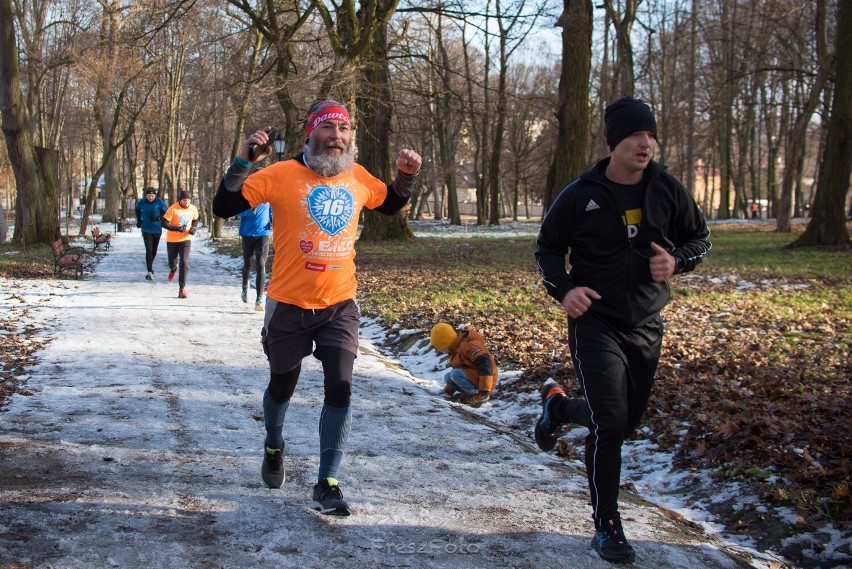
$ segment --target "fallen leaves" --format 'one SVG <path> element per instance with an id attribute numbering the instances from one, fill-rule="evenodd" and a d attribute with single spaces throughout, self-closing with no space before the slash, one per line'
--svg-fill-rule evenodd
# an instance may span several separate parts
<path id="1" fill-rule="evenodd" d="M 678 469 L 710 468 L 753 485 L 766 500 L 794 509 L 807 520 L 827 516 L 844 524 L 852 520 L 852 504 L 848 489 L 852 411 L 852 306 L 852 280 L 769 278 L 751 284 L 733 275 L 715 275 L 698 271 L 674 282 L 675 299 L 663 312 L 666 328 L 663 352 L 645 423 L 659 447 L 674 453 Z M 483 332 L 502 369 L 524 369 L 523 379 L 497 389 L 533 393 L 548 377 L 567 385 L 572 394 L 579 395 L 568 353 L 565 320 L 554 301 L 545 294 L 531 258 L 528 267 L 504 268 L 501 257 L 484 250 L 494 245 L 472 241 L 462 247 L 440 246 L 415 262 L 401 249 L 361 247 L 357 258 L 363 311 L 406 329 L 422 329 L 424 336 L 433 324 L 443 320 L 457 326 L 469 324 Z M 466 304 L 460 294 L 451 302 L 439 301 L 436 290 L 452 295 L 453 291 L 476 286 L 492 292 L 489 303 Z M 513 244 L 500 243 L 507 258 L 514 256 Z M 525 291 L 521 297 L 508 291 Z"/>
<path id="2" fill-rule="evenodd" d="M 36 352 L 43 348 L 44 344 L 36 338 L 37 333 L 35 327 L 28 325 L 22 325 L 22 315 L 26 312 L 16 307 L 0 313 L 0 364 L 2 368 L 0 372 L 0 409 L 4 405 L 8 398 L 15 394 L 30 395 L 21 378 L 27 374 L 27 369 L 37 363 Z M 12 295 L 8 300 L 19 300 L 20 296 Z"/>

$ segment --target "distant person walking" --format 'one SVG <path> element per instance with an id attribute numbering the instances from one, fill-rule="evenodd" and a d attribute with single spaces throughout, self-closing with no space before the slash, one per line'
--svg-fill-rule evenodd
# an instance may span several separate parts
<path id="1" fill-rule="evenodd" d="M 161 198 L 157 197 L 157 190 L 149 186 L 145 191 L 145 196 L 137 202 L 135 210 L 137 220 L 136 224 L 141 230 L 146 252 L 146 263 L 147 273 L 145 279 L 151 281 L 154 277 L 154 268 L 153 263 L 158 251 L 158 247 L 163 229 L 161 219 L 169 208 Z"/>
<path id="2" fill-rule="evenodd" d="M 751 204 L 751 217 L 752 219 L 756 219 L 760 218 L 760 208 L 759 204 L 755 201 L 754 200 Z"/>
<path id="3" fill-rule="evenodd" d="M 191 248 L 191 236 L 195 234 L 199 217 L 198 209 L 191 203 L 187 191 L 180 191 L 178 202 L 168 208 L 162 219 L 162 226 L 168 230 L 167 239 L 168 266 L 170 270 L 168 280 L 172 282 L 179 270 L 178 280 L 179 286 L 178 298 L 187 299 L 185 287 L 189 270 L 189 260 Z"/>
<path id="4" fill-rule="evenodd" d="M 238 214 L 240 221 L 239 233 L 241 240 L 243 257 L 241 298 L 244 303 L 248 303 L 248 289 L 251 263 L 254 258 L 256 272 L 255 283 L 256 293 L 255 310 L 263 311 L 262 301 L 266 278 L 266 265 L 269 249 L 269 240 L 272 233 L 271 224 L 272 217 L 269 203 L 262 203 L 255 207 Z"/>
<path id="5" fill-rule="evenodd" d="M 605 134 L 611 155 L 562 189 L 541 224 L 535 256 L 547 292 L 560 303 L 567 315 L 568 341 L 575 373 L 586 398 L 568 398 L 563 388 L 550 382 L 541 387 L 542 413 L 535 427 L 535 440 L 540 448 L 549 452 L 555 445 L 563 424 L 572 423 L 587 427 L 585 458 L 595 531 L 591 546 L 608 562 L 633 561 L 636 553 L 624 534 L 618 507 L 622 443 L 639 425 L 648 403 L 661 352 L 663 326 L 660 311 L 671 298 L 667 281 L 671 276 L 693 270 L 710 249 L 709 232 L 700 209 L 681 183 L 651 158 L 656 146 L 657 126 L 649 105 L 627 96 L 608 105 L 605 110 Z M 570 271 L 566 271 L 566 253 L 569 257 Z"/>

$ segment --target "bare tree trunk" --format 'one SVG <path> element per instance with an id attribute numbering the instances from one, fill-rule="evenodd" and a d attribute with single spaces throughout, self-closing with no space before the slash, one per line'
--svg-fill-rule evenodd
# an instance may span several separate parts
<path id="1" fill-rule="evenodd" d="M 719 219 L 730 219 L 730 195 L 733 184 L 733 166 L 732 162 L 733 144 L 733 109 L 736 92 L 734 74 L 735 64 L 734 31 L 734 17 L 728 2 L 721 0 L 722 52 L 722 65 L 725 70 L 726 77 L 718 107 L 718 119 L 717 126 L 718 130 L 720 171 L 720 200 L 717 215 Z"/>
<path id="2" fill-rule="evenodd" d="M 751 77 L 746 92 L 741 98 L 743 107 L 740 112 L 741 117 L 740 126 L 737 130 L 739 135 L 737 141 L 738 155 L 736 173 L 734 177 L 735 183 L 735 194 L 737 198 L 736 206 L 743 218 L 748 218 L 749 213 L 746 178 L 750 171 L 749 165 L 751 164 L 750 153 L 756 145 L 754 139 L 758 90 L 752 87 L 755 77 Z M 743 100 L 748 96 L 750 100 Z"/>
<path id="3" fill-rule="evenodd" d="M 784 138 L 781 134 L 787 130 L 785 126 L 788 122 L 788 105 L 780 105 L 781 115 L 777 116 L 776 109 L 780 106 L 776 105 L 775 94 L 775 89 L 762 89 L 763 94 L 761 100 L 762 107 L 766 109 L 765 113 L 764 126 L 768 142 L 767 155 L 767 217 L 774 217 L 780 191 L 780 180 L 778 166 L 781 145 Z"/>
<path id="4" fill-rule="evenodd" d="M 615 74 L 618 97 L 633 95 L 635 88 L 635 82 L 631 36 L 632 27 L 635 21 L 637 8 L 642 0 L 624 0 L 622 7 L 624 12 L 620 15 L 612 0 L 605 0 L 603 4 L 613 23 L 616 31 L 616 48 L 617 56 Z"/>
<path id="5" fill-rule="evenodd" d="M 805 231 L 790 247 L 815 246 L 850 246 L 850 238 L 844 218 L 845 200 L 850 184 L 850 173 L 852 169 L 852 3 L 839 1 L 837 13 L 836 51 L 834 67 L 835 85 L 827 138 L 812 210 L 812 217 Z"/>
<path id="6" fill-rule="evenodd" d="M 430 120 L 434 128 L 429 128 L 430 155 L 431 169 L 430 175 L 431 191 L 434 204 L 433 216 L 435 221 L 441 221 L 443 214 L 442 193 L 441 188 L 443 184 L 439 177 L 439 170 L 437 146 L 440 137 L 436 134 L 436 130 L 444 130 L 444 125 L 438 115 L 439 110 L 435 99 L 439 96 L 436 90 L 434 58 L 434 51 L 432 47 L 432 29 L 430 26 L 429 58 L 428 81 L 429 103 L 429 112 Z M 436 41 L 440 46 L 442 42 L 442 16 L 439 11 L 436 29 Z M 425 206 L 423 199 L 417 213 L 419 218 Z M 446 87 L 442 87 L 441 91 L 446 91 Z M 444 164 L 440 164 L 442 172 Z"/>
<path id="7" fill-rule="evenodd" d="M 392 113 L 391 104 L 392 96 L 390 84 L 390 73 L 387 56 L 387 25 L 377 25 L 373 32 L 373 38 L 362 61 L 363 68 L 361 86 L 356 105 L 358 109 L 358 127 L 356 131 L 359 151 L 359 163 L 375 176 L 386 181 L 390 177 L 389 167 L 391 160 L 389 145 Z M 390 217 L 368 210 L 364 211 L 364 224 L 359 240 L 401 240 L 410 239 L 414 236 L 409 227 L 406 213 L 404 209 Z M 384 10 L 396 0 L 383 0 Z"/>
<path id="8" fill-rule="evenodd" d="M 326 8 L 321 1 L 314 0 L 304 3 L 293 0 L 274 5 L 276 9 L 267 9 L 271 5 L 260 1 L 255 9 L 254 4 L 240 0 L 226 0 L 232 5 L 244 13 L 267 42 L 276 49 L 275 69 L 277 90 L 275 94 L 284 116 L 283 134 L 288 148 L 295 152 L 302 147 L 304 140 L 302 119 L 292 98 L 291 89 L 298 83 L 289 80 L 295 68 L 290 48 L 291 40 L 311 16 L 316 8 Z M 326 26 L 330 39 L 334 40 L 334 25 L 327 10 L 320 14 Z M 338 44 L 333 45 L 335 52 L 339 54 L 343 47 Z M 349 15 L 354 17 L 354 4 L 347 4 L 347 9 L 353 11 Z M 256 56 L 260 46 L 258 41 L 252 58 Z"/>
<path id="9" fill-rule="evenodd" d="M 477 155 L 476 170 L 478 174 L 475 178 L 477 203 L 476 208 L 477 225 L 483 225 L 487 222 L 488 200 L 489 170 L 487 166 L 490 156 L 493 151 L 489 143 L 491 139 L 490 132 L 491 115 L 490 106 L 490 69 L 491 63 L 490 48 L 491 44 L 490 35 L 486 33 L 484 47 L 485 61 L 484 65 L 483 98 L 482 112 L 479 136 L 479 143 L 477 147 Z M 485 29 L 488 30 L 489 26 L 491 0 L 488 0 L 486 6 L 486 17 Z M 473 107 L 473 99 L 470 103 Z"/>
<path id="10" fill-rule="evenodd" d="M 781 232 L 790 232 L 794 186 L 799 174 L 799 166 L 805 151 L 807 131 L 811 118 L 818 105 L 821 93 L 828 79 L 831 66 L 831 57 L 828 50 L 826 19 L 826 0 L 816 0 L 816 22 L 817 58 L 818 66 L 817 73 L 805 104 L 793 127 L 786 149 L 780 199 L 777 212 L 776 231 Z"/>
<path id="11" fill-rule="evenodd" d="M 508 69 L 507 37 L 510 26 L 506 28 L 500 8 L 500 0 L 496 0 L 497 21 L 500 33 L 499 38 L 499 61 L 500 67 L 499 71 L 496 110 L 497 123 L 494 130 L 491 147 L 491 155 L 488 168 L 488 186 L 489 206 L 488 221 L 489 225 L 499 225 L 500 213 L 500 167 L 505 127 L 506 99 L 506 89 Z"/>
<path id="12" fill-rule="evenodd" d="M 684 172 L 686 187 L 690 195 L 695 196 L 695 172 L 696 167 L 695 144 L 695 119 L 696 89 L 696 61 L 698 45 L 697 36 L 697 12 L 700 8 L 700 0 L 692 0 L 692 8 L 690 12 L 689 54 L 688 75 L 688 88 L 687 97 L 688 103 L 687 128 L 686 137 L 687 135 L 686 168 Z"/>
<path id="13" fill-rule="evenodd" d="M 445 174 L 447 217 L 450 223 L 454 225 L 461 225 L 461 217 L 458 200 L 456 150 L 459 130 L 462 124 L 462 120 L 454 120 L 454 115 L 452 103 L 454 99 L 449 91 L 449 86 L 452 80 L 453 70 L 451 69 L 449 55 L 443 37 L 442 20 L 439 16 L 437 29 L 438 35 L 438 49 L 440 50 L 442 66 L 442 89 L 436 107 L 438 119 L 435 128 L 438 140 L 438 148 L 442 170 Z M 438 206 L 436 202 L 436 216 Z"/>
<path id="14" fill-rule="evenodd" d="M 582 172 L 586 166 L 589 125 L 588 93 L 591 68 L 591 55 L 593 7 L 591 0 L 563 0 L 563 12 L 557 23 L 562 29 L 562 64 L 558 92 L 557 123 L 557 138 L 553 161 L 548 173 L 547 186 L 543 200 L 545 212 L 549 208 L 563 186 Z"/>
<path id="15" fill-rule="evenodd" d="M 48 244 L 52 242 L 54 230 L 58 224 L 58 200 L 54 181 L 56 176 L 45 168 L 46 164 L 39 162 L 30 129 L 31 117 L 27 114 L 25 102 L 21 98 L 21 89 L 18 64 L 18 54 L 13 23 L 13 14 L 10 0 L 0 0 L 0 115 L 2 119 L 2 128 L 9 157 L 15 177 L 17 192 L 16 222 L 13 240 L 19 243 L 23 248 L 40 243 Z"/>

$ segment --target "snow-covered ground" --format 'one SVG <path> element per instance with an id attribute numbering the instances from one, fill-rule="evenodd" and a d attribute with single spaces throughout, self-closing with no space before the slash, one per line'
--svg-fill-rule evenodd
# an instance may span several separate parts
<path id="1" fill-rule="evenodd" d="M 161 245 L 155 284 L 144 281 L 144 248 L 137 232 L 115 234 L 112 248 L 84 281 L 0 281 L 0 310 L 39 327 L 50 340 L 26 378 L 27 394 L 14 395 L 0 416 L 0 567 L 439 567 L 609 567 L 588 547 L 591 535 L 586 481 L 583 470 L 536 449 L 528 432 L 516 429 L 538 411 L 536 401 L 491 401 L 476 411 L 448 402 L 439 393 L 444 362 L 421 341 L 402 357 L 388 358 L 380 349 L 389 332 L 365 320 L 353 389 L 353 428 L 339 481 L 354 514 L 346 519 L 316 514 L 309 496 L 316 477 L 318 446 L 317 424 L 322 398 L 321 367 L 308 357 L 285 424 L 287 482 L 281 490 L 264 489 L 258 478 L 263 434 L 261 398 L 269 373 L 258 338 L 263 315 L 239 300 L 238 261 L 216 255 L 205 246 L 202 231 L 194 240 L 186 300 L 177 299 L 177 284 L 165 282 L 165 244 Z M 777 567 L 774 557 L 674 521 L 671 514 L 642 500 L 626 498 L 622 507 L 626 531 L 638 553 L 634 567 Z M 653 491 L 675 480 L 663 457 L 655 463 L 653 449 L 635 447 L 628 454 L 642 453 L 642 460 L 627 459 L 626 471 L 642 495 L 700 522 L 712 533 L 718 529 L 700 513 Z"/>

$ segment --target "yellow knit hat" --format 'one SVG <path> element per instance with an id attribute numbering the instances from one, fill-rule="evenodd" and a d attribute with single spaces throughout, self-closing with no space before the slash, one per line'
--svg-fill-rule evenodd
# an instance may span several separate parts
<path id="1" fill-rule="evenodd" d="M 450 347 L 456 339 L 457 334 L 453 327 L 445 323 L 437 323 L 432 329 L 430 335 L 430 342 L 433 347 L 438 350 L 444 350 Z"/>

